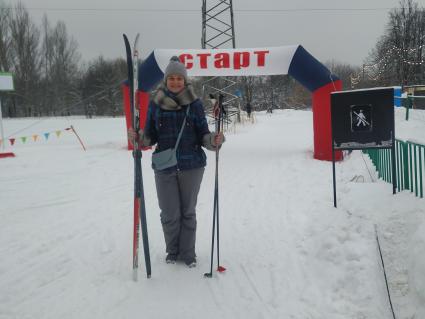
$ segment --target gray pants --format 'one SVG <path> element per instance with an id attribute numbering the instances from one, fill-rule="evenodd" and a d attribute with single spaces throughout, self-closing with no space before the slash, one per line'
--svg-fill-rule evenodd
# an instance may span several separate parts
<path id="1" fill-rule="evenodd" d="M 197 169 L 168 172 L 155 171 L 155 178 L 158 200 L 161 211 L 161 219 L 165 240 L 167 253 L 179 254 L 180 258 L 184 260 L 195 258 L 196 224 L 197 226 L 196 215 L 196 210 L 197 198 L 204 172 L 204 168 Z"/>

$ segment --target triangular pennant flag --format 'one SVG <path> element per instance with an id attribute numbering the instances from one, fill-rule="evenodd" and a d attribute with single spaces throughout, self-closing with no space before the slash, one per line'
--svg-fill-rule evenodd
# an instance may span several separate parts
<path id="1" fill-rule="evenodd" d="M 50 133 L 44 133 L 44 136 L 46 140 L 47 141 L 49 137 Z"/>
<path id="2" fill-rule="evenodd" d="M 24 144 L 26 142 L 27 138 L 28 137 L 23 136 L 25 137 L 21 137 L 21 140 Z"/>
<path id="3" fill-rule="evenodd" d="M 36 139 L 37 141 L 38 136 L 37 134 L 33 135 L 32 137 L 35 143 Z"/>
<path id="4" fill-rule="evenodd" d="M 59 136 L 60 138 L 61 132 L 61 131 L 59 130 L 55 132 L 58 138 Z"/>
<path id="5" fill-rule="evenodd" d="M 10 142 L 12 146 L 13 146 L 15 142 L 15 138 L 12 138 L 8 140 L 10 141 Z"/>

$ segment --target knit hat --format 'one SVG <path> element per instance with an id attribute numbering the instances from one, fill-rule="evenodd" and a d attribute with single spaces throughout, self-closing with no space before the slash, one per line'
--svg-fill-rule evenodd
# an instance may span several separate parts
<path id="1" fill-rule="evenodd" d="M 165 70 L 164 77 L 165 82 L 167 78 L 167 77 L 171 75 L 179 75 L 183 77 L 186 83 L 187 81 L 187 71 L 183 63 L 182 64 L 177 56 L 172 56 L 169 63 Z"/>

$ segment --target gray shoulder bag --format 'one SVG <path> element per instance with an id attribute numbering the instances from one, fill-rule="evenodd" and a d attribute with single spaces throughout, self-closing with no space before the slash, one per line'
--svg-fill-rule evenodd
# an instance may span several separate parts
<path id="1" fill-rule="evenodd" d="M 154 153 L 152 155 L 152 164 L 154 169 L 157 170 L 163 170 L 167 168 L 172 167 L 177 165 L 177 162 L 176 151 L 179 143 L 186 123 L 186 119 L 189 113 L 190 105 L 189 105 L 186 112 L 186 116 L 185 117 L 179 134 L 175 145 L 174 148 L 170 148 L 160 152 Z"/>

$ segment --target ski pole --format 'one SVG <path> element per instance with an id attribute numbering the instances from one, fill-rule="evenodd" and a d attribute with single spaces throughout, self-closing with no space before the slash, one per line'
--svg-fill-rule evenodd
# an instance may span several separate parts
<path id="1" fill-rule="evenodd" d="M 215 234 L 216 212 L 217 202 L 217 198 L 218 176 L 217 172 L 218 158 L 217 147 L 216 150 L 216 165 L 215 176 L 214 197 L 213 220 L 212 233 L 211 250 L 210 271 L 209 273 L 205 273 L 203 277 L 211 278 L 212 276 L 213 264 L 214 250 Z M 215 129 L 217 132 L 218 126 L 218 113 L 219 111 L 218 102 L 217 100 L 214 106 L 213 111 L 214 117 L 216 121 L 215 125 Z M 211 99 L 215 97 L 210 95 Z"/>
<path id="2" fill-rule="evenodd" d="M 214 201 L 213 220 L 212 233 L 211 252 L 211 256 L 210 271 L 209 273 L 205 273 L 204 276 L 204 277 L 211 278 L 212 276 L 213 263 L 214 249 L 215 230 L 216 212 L 216 197 L 214 194 Z"/>
<path id="3" fill-rule="evenodd" d="M 218 175 L 219 153 L 219 146 L 216 146 L 216 185 L 215 190 L 216 196 L 216 207 L 217 229 L 217 271 L 219 272 L 223 272 L 227 269 L 226 268 L 220 265 L 220 260 L 219 255 L 220 257 L 219 248 L 220 244 L 219 237 L 219 196 L 218 179 Z M 224 110 L 223 101 L 224 96 L 220 93 L 219 100 L 219 108 L 218 125 L 217 134 L 218 134 L 223 131 L 223 114 L 225 114 Z"/>
<path id="4" fill-rule="evenodd" d="M 219 152 L 219 148 L 216 144 L 216 164 L 215 177 L 214 198 L 213 219 L 212 238 L 211 251 L 211 255 L 210 272 L 204 274 L 204 277 L 212 278 L 214 247 L 215 237 L 216 223 L 217 221 L 217 261 L 218 265 L 216 270 L 223 273 L 226 269 L 220 265 L 219 258 L 219 204 L 218 181 L 218 174 Z M 222 107 L 223 95 L 220 94 L 218 102 L 214 108 L 214 116 L 216 120 L 216 127 L 215 131 L 217 135 L 220 131 L 222 124 Z"/>

